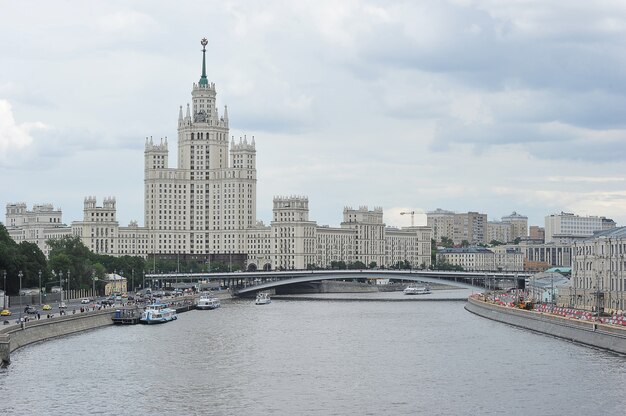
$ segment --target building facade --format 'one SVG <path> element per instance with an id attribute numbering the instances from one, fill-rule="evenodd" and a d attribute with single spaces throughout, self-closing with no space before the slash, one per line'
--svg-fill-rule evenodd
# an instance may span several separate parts
<path id="1" fill-rule="evenodd" d="M 25 241 L 36 244 L 43 253 L 48 257 L 50 249 L 46 242 L 50 239 L 59 239 L 71 234 L 71 230 L 67 225 L 62 223 L 62 213 L 61 209 L 55 209 L 52 204 L 41 204 L 33 205 L 32 210 L 29 211 L 25 203 L 11 203 L 6 205 L 6 226 L 9 236 L 18 243 Z"/>
<path id="2" fill-rule="evenodd" d="M 559 304 L 595 311 L 613 312 L 626 309 L 626 226 L 602 231 L 589 238 L 582 241 L 578 241 L 573 244 L 573 253 L 571 286 L 567 292 L 563 291 L 559 298 Z"/>
<path id="3" fill-rule="evenodd" d="M 509 271 L 523 271 L 523 255 L 520 251 L 502 248 L 496 253 L 490 249 L 479 247 L 465 247 L 463 248 L 448 248 L 442 249 L 437 252 L 437 261 L 440 262 L 444 261 L 452 265 L 458 266 L 462 267 L 464 271 L 482 271 L 486 272 Z"/>
<path id="4" fill-rule="evenodd" d="M 528 236 L 528 218 L 514 211 L 513 213 L 507 216 L 502 217 L 502 222 L 511 225 L 511 235 L 510 240 L 505 242 L 513 241 L 518 238 L 522 239 Z"/>
<path id="5" fill-rule="evenodd" d="M 448 238 L 452 240 L 454 237 L 454 220 L 456 213 L 438 208 L 434 211 L 427 212 L 427 226 L 433 230 L 433 239 L 437 242 L 441 242 L 443 237 Z"/>
<path id="6" fill-rule="evenodd" d="M 615 228 L 616 224 L 613 220 L 602 217 L 591 216 L 583 217 L 570 213 L 561 212 L 560 214 L 552 214 L 545 217 L 545 242 L 549 243 L 559 238 L 573 238 L 588 237 L 592 236 L 594 232 L 608 229 Z"/>

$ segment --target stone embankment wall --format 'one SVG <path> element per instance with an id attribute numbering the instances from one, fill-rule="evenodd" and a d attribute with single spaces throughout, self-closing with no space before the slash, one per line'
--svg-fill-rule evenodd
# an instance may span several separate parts
<path id="1" fill-rule="evenodd" d="M 619 353 L 626 354 L 626 332 L 624 328 L 587 321 L 583 321 L 554 315 L 497 305 L 470 297 L 464 308 L 468 311 L 486 318 L 516 326 L 579 343 Z"/>

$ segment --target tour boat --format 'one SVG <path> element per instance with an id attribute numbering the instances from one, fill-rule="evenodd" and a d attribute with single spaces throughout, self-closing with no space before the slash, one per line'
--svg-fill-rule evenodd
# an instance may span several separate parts
<path id="1" fill-rule="evenodd" d="M 221 306 L 220 301 L 220 299 L 211 295 L 212 294 L 208 294 L 206 295 L 202 295 L 198 301 L 196 308 L 202 310 L 210 310 L 218 308 Z"/>
<path id="2" fill-rule="evenodd" d="M 430 287 L 426 286 L 417 286 L 411 285 L 406 287 L 403 291 L 405 295 L 413 295 L 426 294 L 430 294 L 431 292 Z"/>
<path id="3" fill-rule="evenodd" d="M 257 294 L 255 302 L 256 305 L 262 305 L 271 303 L 271 300 L 269 294 L 261 292 Z"/>
<path id="4" fill-rule="evenodd" d="M 140 321 L 142 323 L 149 324 L 158 323 L 162 323 L 170 321 L 177 319 L 176 310 L 172 308 L 170 308 L 166 305 L 161 303 L 152 303 L 154 304 L 147 305 L 141 316 Z"/>

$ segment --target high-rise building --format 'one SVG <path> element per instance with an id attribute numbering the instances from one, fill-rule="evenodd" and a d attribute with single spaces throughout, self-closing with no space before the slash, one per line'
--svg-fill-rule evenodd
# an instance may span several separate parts
<path id="1" fill-rule="evenodd" d="M 485 234 L 487 222 L 487 215 L 476 212 L 469 212 L 467 213 L 455 214 L 454 223 L 454 236 L 453 240 L 455 244 L 460 244 L 466 241 L 471 245 L 477 245 L 481 243 L 485 243 Z"/>
<path id="2" fill-rule="evenodd" d="M 441 242 L 443 237 L 453 240 L 454 238 L 454 222 L 455 214 L 453 211 L 449 211 L 438 208 L 434 211 L 427 212 L 427 226 L 433 230 L 433 239 L 437 242 Z"/>
<path id="3" fill-rule="evenodd" d="M 360 261 L 366 265 L 389 266 L 401 261 L 415 267 L 430 266 L 431 229 L 427 227 L 409 227 L 401 229 L 385 229 L 382 208 L 345 208 L 340 228 L 321 227 L 309 218 L 309 201 L 305 196 L 274 197 L 272 222 L 268 227 L 256 219 L 256 149 L 254 137 L 230 138 L 228 110 L 225 106 L 221 116 L 217 108 L 215 84 L 208 81 L 206 74 L 206 39 L 202 39 L 202 77 L 191 87 L 192 104 L 179 108 L 178 121 L 177 167 L 170 168 L 167 136 L 157 141 L 146 137 L 144 152 L 144 226 L 140 227 L 135 220 L 125 227 L 118 224 L 116 200 L 112 197 L 105 198 L 102 206 L 98 206 L 95 197 L 85 197 L 82 221 L 73 221 L 70 227 L 60 224 L 60 212 L 53 211 L 52 205 L 36 206 L 33 213 L 27 213 L 25 204 L 7 204 L 7 228 L 15 239 L 27 240 L 46 233 L 24 226 L 46 221 L 58 236 L 71 235 L 78 237 L 93 252 L 111 255 L 168 256 L 188 255 L 197 259 L 238 259 L 237 263 L 252 270 L 301 269 L 311 266 L 330 267 L 333 261 L 349 263 Z M 38 237 L 38 243 L 45 247 L 45 239 Z"/>
<path id="4" fill-rule="evenodd" d="M 507 216 L 502 217 L 502 222 L 505 223 L 511 224 L 512 229 L 511 242 L 517 238 L 524 238 L 528 236 L 528 217 L 521 215 L 514 211 L 513 213 Z"/>
<path id="5" fill-rule="evenodd" d="M 209 83 L 206 74 L 206 39 L 202 39 L 202 72 L 199 82 L 192 85 L 192 105 L 187 104 L 185 117 L 181 105 L 178 118 L 178 168 L 168 168 L 168 146 L 167 137 L 156 145 L 152 139 L 146 139 L 145 152 L 145 226 L 149 235 L 151 248 L 155 254 L 166 253 L 210 254 L 225 253 L 247 253 L 246 232 L 256 224 L 256 154 L 254 136 L 249 143 L 246 137 L 240 138 L 238 144 L 229 135 L 229 120 L 226 106 L 222 116 L 218 113 L 215 83 Z"/>

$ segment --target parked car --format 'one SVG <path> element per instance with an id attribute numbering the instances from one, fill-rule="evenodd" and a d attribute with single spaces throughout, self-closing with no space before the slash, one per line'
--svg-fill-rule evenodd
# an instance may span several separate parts
<path id="1" fill-rule="evenodd" d="M 1 311 L 0 312 L 0 316 L 11 316 L 12 314 L 10 310 L 4 309 Z"/>
<path id="2" fill-rule="evenodd" d="M 25 309 L 25 313 L 34 315 L 38 313 L 38 310 L 35 308 L 31 306 L 27 306 Z"/>
<path id="3" fill-rule="evenodd" d="M 47 311 L 51 310 L 52 308 L 49 304 L 45 304 L 44 306 L 43 304 L 42 310 Z"/>
<path id="4" fill-rule="evenodd" d="M 86 298 L 85 298 L 81 300 L 81 304 L 86 304 L 90 303 L 90 299 Z"/>
<path id="5" fill-rule="evenodd" d="M 60 302 L 58 306 L 60 308 L 58 309 L 63 309 L 67 308 L 67 306 L 65 302 Z"/>
<path id="6" fill-rule="evenodd" d="M 109 305 L 113 305 L 114 303 L 114 301 L 108 299 L 104 299 L 100 301 L 100 304 L 104 306 Z"/>

